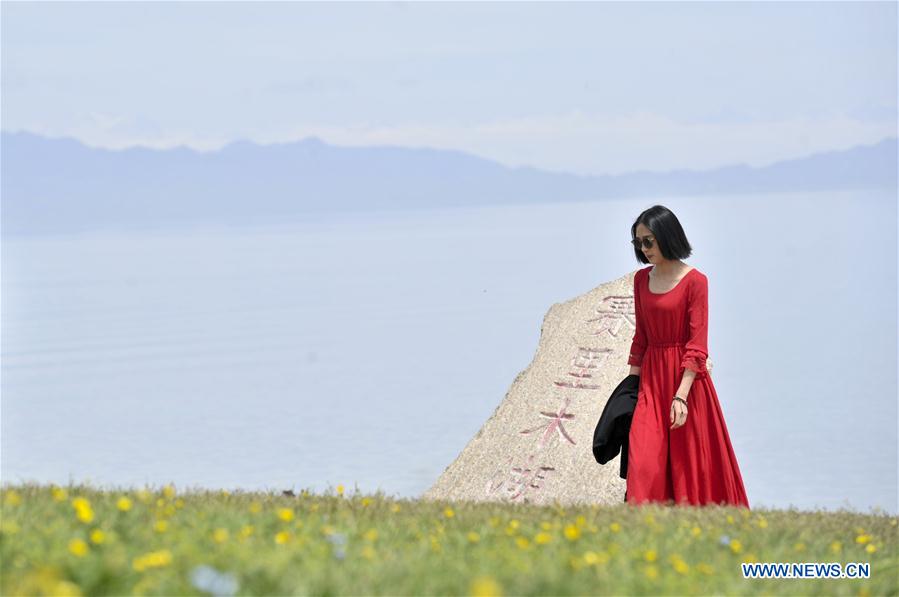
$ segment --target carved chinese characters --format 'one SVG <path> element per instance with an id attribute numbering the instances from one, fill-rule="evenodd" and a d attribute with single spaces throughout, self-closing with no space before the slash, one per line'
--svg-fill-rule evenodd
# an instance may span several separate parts
<path id="1" fill-rule="evenodd" d="M 529 366 L 517 376 L 503 400 L 477 433 L 422 498 L 545 504 L 554 503 L 621 503 L 625 487 L 616 466 L 599 466 L 592 453 L 592 434 L 606 401 L 627 368 L 628 351 L 635 331 L 633 277 L 630 273 L 565 302 L 554 304 L 544 316 L 537 352 Z"/>

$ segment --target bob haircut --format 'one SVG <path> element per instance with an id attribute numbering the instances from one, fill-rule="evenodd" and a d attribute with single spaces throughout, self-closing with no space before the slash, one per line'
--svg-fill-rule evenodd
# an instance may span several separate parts
<path id="1" fill-rule="evenodd" d="M 685 259 L 692 254 L 692 248 L 678 219 L 673 212 L 663 205 L 655 205 L 641 212 L 631 227 L 631 237 L 632 241 L 636 239 L 636 229 L 638 224 L 642 224 L 650 230 L 656 241 L 656 245 L 664 258 L 671 260 Z M 649 264 L 641 248 L 634 246 L 635 255 L 638 261 L 644 264 Z"/>

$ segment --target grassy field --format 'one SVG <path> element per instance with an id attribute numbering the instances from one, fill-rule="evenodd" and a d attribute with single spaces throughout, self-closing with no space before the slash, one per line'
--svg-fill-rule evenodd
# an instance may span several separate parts
<path id="1" fill-rule="evenodd" d="M 897 517 L 877 514 L 651 506 L 571 507 L 427 502 L 345 492 L 342 486 L 318 495 L 305 491 L 293 497 L 274 493 L 180 490 L 170 486 L 122 491 L 99 490 L 81 484 L 64 487 L 24 484 L 3 486 L 0 525 L 1 590 L 3 595 L 104 595 L 113 594 L 200 595 L 214 594 L 409 595 L 784 594 L 899 595 L 899 561 Z M 747 579 L 740 568 L 743 562 L 869 562 L 869 579 Z"/>

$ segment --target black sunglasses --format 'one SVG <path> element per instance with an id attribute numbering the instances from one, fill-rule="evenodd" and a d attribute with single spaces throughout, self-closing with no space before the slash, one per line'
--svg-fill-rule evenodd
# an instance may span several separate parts
<path id="1" fill-rule="evenodd" d="M 641 249 L 641 245 L 646 248 L 649 249 L 653 248 L 655 240 L 653 237 L 648 236 L 642 238 L 642 239 L 638 237 L 633 239 L 631 242 L 636 249 L 639 250 Z"/>

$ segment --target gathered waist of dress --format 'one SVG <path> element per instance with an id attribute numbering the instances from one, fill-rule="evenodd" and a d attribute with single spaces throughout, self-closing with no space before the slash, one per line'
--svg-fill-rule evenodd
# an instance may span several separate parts
<path id="1" fill-rule="evenodd" d="M 686 342 L 653 342 L 651 341 L 647 343 L 647 346 L 656 346 L 660 347 L 677 346 L 686 346 Z"/>

